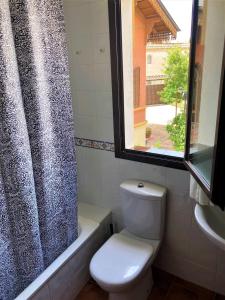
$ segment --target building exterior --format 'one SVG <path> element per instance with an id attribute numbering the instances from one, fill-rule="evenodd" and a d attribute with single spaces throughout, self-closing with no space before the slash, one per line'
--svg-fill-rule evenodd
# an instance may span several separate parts
<path id="1" fill-rule="evenodd" d="M 190 46 L 190 43 L 164 42 L 165 43 L 148 43 L 146 50 L 146 74 L 147 78 L 146 87 L 146 104 L 151 105 L 160 104 L 160 97 L 157 93 L 162 90 L 164 86 L 164 80 L 165 76 L 163 74 L 163 70 L 166 59 L 171 48 L 178 47 L 184 50 L 189 50 Z"/>
<path id="2" fill-rule="evenodd" d="M 146 106 L 146 54 L 147 44 L 150 42 L 160 42 L 175 39 L 179 28 L 160 0 L 134 0 L 133 5 L 134 5 L 133 12 L 133 87 L 134 117 L 134 146 L 145 146 L 147 122 L 145 118 Z"/>

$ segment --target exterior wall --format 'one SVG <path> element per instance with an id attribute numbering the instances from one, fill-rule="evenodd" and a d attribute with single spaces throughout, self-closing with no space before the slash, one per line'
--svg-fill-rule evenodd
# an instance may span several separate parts
<path id="1" fill-rule="evenodd" d="M 199 229 L 195 222 L 193 215 L 194 204 L 189 198 L 189 172 L 177 170 L 115 158 L 113 151 L 99 150 L 78 146 L 77 151 L 78 163 L 79 201 L 94 203 L 112 210 L 115 228 L 119 230 L 123 225 L 119 186 L 122 181 L 129 178 L 138 178 L 142 180 L 146 180 L 166 186 L 168 189 L 165 234 L 162 248 L 154 264 L 165 270 L 192 282 L 225 294 L 225 254 L 210 242 Z M 68 37 L 71 73 L 71 81 L 73 94 L 75 127 L 76 135 L 83 138 L 100 141 L 113 142 L 113 127 L 112 104 L 110 69 L 110 61 L 107 0 L 80 0 L 74 1 L 64 0 L 65 13 Z M 77 48 L 82 50 L 83 56 L 76 55 Z M 105 49 L 104 53 L 98 51 L 100 47 Z M 104 150 L 106 143 L 99 143 L 104 145 Z"/>
<path id="2" fill-rule="evenodd" d="M 141 107 L 134 110 L 135 113 L 134 116 L 135 123 L 133 124 L 137 125 L 141 123 L 145 122 L 145 110 L 143 110 L 143 107 Z"/>
<path id="3" fill-rule="evenodd" d="M 140 107 L 145 107 L 146 101 L 146 87 L 145 89 L 146 83 L 146 33 L 146 20 L 141 13 L 138 8 L 135 9 L 134 30 L 134 35 L 133 60 L 133 64 L 134 68 L 139 67 L 140 67 Z M 144 121 L 145 119 L 141 120 Z"/>
<path id="4" fill-rule="evenodd" d="M 135 68 L 140 67 L 140 97 L 139 108 L 134 110 L 134 146 L 145 146 L 146 142 L 146 124 L 145 120 L 146 98 L 146 20 L 138 8 L 134 9 L 134 33 L 133 56 L 133 67 Z"/>
<path id="5" fill-rule="evenodd" d="M 144 121 L 143 123 L 139 123 L 135 126 L 134 131 L 134 145 L 135 147 L 140 146 L 145 146 L 145 142 L 142 142 L 146 140 L 146 130 L 147 122 Z"/>
<path id="6" fill-rule="evenodd" d="M 124 57 L 123 61 L 124 91 L 124 95 L 125 117 L 125 121 L 126 143 L 126 148 L 133 148 L 134 144 L 134 123 L 133 102 L 134 104 L 133 97 L 133 28 L 128 24 L 132 24 L 134 11 L 133 6 L 133 1 L 127 0 L 123 0 L 121 3 L 123 13 L 122 24 L 123 45 L 123 49 Z"/>
<path id="7" fill-rule="evenodd" d="M 152 59 L 151 60 L 151 64 L 147 64 L 147 76 L 151 76 L 162 75 L 163 71 L 163 65 L 166 58 L 168 54 L 168 49 L 162 48 L 147 48 L 147 55 L 151 55 Z"/>

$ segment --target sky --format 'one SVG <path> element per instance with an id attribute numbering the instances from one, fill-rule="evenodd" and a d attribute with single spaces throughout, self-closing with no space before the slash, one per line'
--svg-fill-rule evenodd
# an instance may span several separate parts
<path id="1" fill-rule="evenodd" d="M 188 42 L 190 41 L 191 29 L 192 7 L 192 0 L 161 0 L 164 5 L 169 12 L 180 29 L 181 30 L 177 35 L 177 41 L 182 42 Z"/>

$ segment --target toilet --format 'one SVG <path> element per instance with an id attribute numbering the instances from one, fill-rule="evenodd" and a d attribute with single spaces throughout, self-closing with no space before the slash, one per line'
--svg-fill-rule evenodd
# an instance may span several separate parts
<path id="1" fill-rule="evenodd" d="M 91 275 L 101 288 L 109 293 L 109 300 L 146 300 L 150 294 L 153 283 L 151 266 L 158 251 L 163 237 L 165 213 L 166 195 L 166 188 L 149 182 L 136 180 L 126 180 L 120 186 L 123 216 L 125 228 L 120 232 L 112 235 L 95 254 L 92 259 L 90 265 L 90 271 Z"/>

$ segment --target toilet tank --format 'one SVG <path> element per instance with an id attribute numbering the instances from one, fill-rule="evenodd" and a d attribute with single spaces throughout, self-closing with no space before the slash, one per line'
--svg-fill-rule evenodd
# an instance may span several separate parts
<path id="1" fill-rule="evenodd" d="M 165 211 L 166 197 L 166 188 L 146 181 L 136 180 L 125 180 L 120 186 L 124 224 L 127 230 L 137 236 L 148 239 L 161 240 L 163 234 L 164 228 Z"/>

